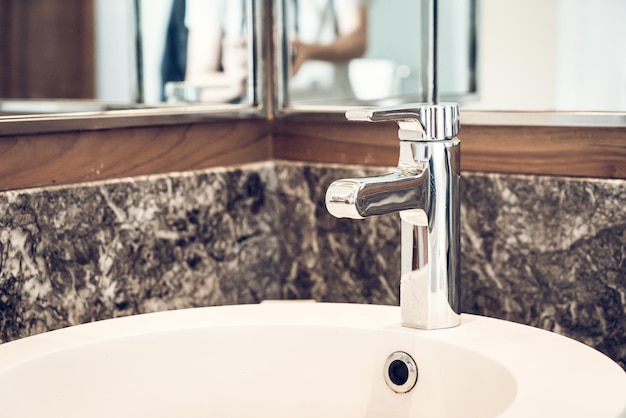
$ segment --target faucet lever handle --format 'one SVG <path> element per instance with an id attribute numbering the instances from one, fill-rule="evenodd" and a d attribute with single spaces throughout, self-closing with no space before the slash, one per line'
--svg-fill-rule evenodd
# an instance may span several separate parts
<path id="1" fill-rule="evenodd" d="M 394 107 L 358 109 L 347 111 L 346 116 L 347 120 L 376 122 L 395 121 L 399 127 L 399 136 L 401 140 L 418 141 L 447 140 L 456 137 L 460 129 L 460 122 L 459 105 L 455 103 L 444 103 L 432 105 L 426 105 L 415 107 Z"/>

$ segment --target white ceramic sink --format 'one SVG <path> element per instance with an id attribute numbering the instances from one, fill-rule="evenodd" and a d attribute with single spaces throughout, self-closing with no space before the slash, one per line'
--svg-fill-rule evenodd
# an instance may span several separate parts
<path id="1" fill-rule="evenodd" d="M 546 331 L 483 317 L 463 315 L 461 326 L 447 330 L 421 331 L 399 327 L 399 308 L 368 305 L 308 303 L 297 302 L 190 309 L 115 319 L 67 328 L 0 345 L 0 415 L 4 417 L 291 417 L 605 417 L 626 416 L 626 374 L 617 364 L 588 346 Z M 413 356 L 418 368 L 418 381 L 410 392 L 398 395 L 384 381 L 386 357 L 397 350 Z"/>

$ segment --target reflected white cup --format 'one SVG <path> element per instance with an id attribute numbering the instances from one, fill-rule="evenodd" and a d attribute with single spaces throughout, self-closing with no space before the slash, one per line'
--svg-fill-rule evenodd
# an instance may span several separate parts
<path id="1" fill-rule="evenodd" d="M 394 61 L 383 59 L 360 58 L 351 60 L 349 64 L 349 77 L 352 88 L 357 99 L 362 100 L 377 100 L 391 97 L 395 95 L 397 90 L 396 65 Z"/>

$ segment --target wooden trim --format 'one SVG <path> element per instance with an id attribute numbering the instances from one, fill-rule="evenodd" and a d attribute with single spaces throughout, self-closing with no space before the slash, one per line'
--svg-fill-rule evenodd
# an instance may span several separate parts
<path id="1" fill-rule="evenodd" d="M 183 171 L 264 161 L 275 159 L 316 163 L 356 164 L 378 166 L 396 166 L 398 156 L 397 127 L 392 123 L 374 124 L 316 120 L 303 121 L 280 119 L 271 121 L 259 119 L 222 119 L 211 122 L 161 126 L 0 137 L 0 190 L 17 189 L 179 171 Z M 501 173 L 626 179 L 626 128 L 540 127 L 470 126 L 462 127 L 462 170 Z"/>
<path id="2" fill-rule="evenodd" d="M 273 125 L 274 158 L 295 161 L 348 164 L 358 164 L 384 166 L 396 166 L 398 161 L 398 150 L 397 129 L 395 123 L 375 124 L 348 122 L 325 121 L 317 120 L 300 122 L 278 119 Z"/>
<path id="3" fill-rule="evenodd" d="M 0 138 L 0 190 L 4 190 L 82 182 L 178 171 L 183 171 L 271 160 L 271 137 L 268 126 L 264 121 L 240 120 L 162 127 L 136 128 L 6 137 Z"/>
<path id="4" fill-rule="evenodd" d="M 463 170 L 489 172 L 522 174 L 626 179 L 626 128 L 570 127 L 527 127 L 505 126 L 464 126 L 460 136 L 462 143 L 462 166 Z"/>
<path id="5" fill-rule="evenodd" d="M 501 173 L 626 179 L 626 128 L 553 127 L 479 126 L 467 125 L 462 127 L 460 137 L 462 145 L 461 162 L 463 170 Z M 395 124 L 374 124 L 342 122 L 325 123 L 320 121 L 292 122 L 278 121 L 273 128 L 275 158 L 300 161 L 351 164 L 379 165 L 384 166 L 397 164 L 398 153 L 397 132 Z"/>

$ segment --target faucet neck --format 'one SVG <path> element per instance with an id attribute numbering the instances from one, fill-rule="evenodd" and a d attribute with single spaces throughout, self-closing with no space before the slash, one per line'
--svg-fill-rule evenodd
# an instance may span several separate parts
<path id="1" fill-rule="evenodd" d="M 399 212 L 402 220 L 401 233 L 401 286 L 400 290 L 402 322 L 405 326 L 423 329 L 433 329 L 453 327 L 460 323 L 460 216 L 459 193 L 460 169 L 460 141 L 456 139 L 447 141 L 401 144 L 407 154 L 401 158 L 408 158 L 409 146 L 421 165 L 425 159 L 429 174 L 426 202 L 423 208 Z"/>

